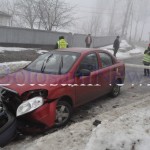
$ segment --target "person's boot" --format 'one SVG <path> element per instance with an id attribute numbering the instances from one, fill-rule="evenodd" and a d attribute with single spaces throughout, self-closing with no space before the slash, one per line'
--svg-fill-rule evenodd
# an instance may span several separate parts
<path id="1" fill-rule="evenodd" d="M 148 70 L 144 69 L 144 76 L 147 76 L 147 71 Z"/>
<path id="2" fill-rule="evenodd" d="M 147 75 L 150 76 L 150 70 L 148 68 L 147 71 Z"/>

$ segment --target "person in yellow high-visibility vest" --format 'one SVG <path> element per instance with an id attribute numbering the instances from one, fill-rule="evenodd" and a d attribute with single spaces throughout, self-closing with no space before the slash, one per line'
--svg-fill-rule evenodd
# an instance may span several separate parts
<path id="1" fill-rule="evenodd" d="M 146 66 L 150 66 L 150 43 L 147 50 L 146 49 L 144 53 L 143 64 Z M 150 76 L 150 69 L 144 69 L 144 76 Z"/>
<path id="2" fill-rule="evenodd" d="M 69 46 L 67 42 L 64 37 L 65 36 L 61 36 L 60 38 L 59 36 L 59 41 L 57 41 L 55 48 L 56 49 L 62 49 L 70 47 Z"/>

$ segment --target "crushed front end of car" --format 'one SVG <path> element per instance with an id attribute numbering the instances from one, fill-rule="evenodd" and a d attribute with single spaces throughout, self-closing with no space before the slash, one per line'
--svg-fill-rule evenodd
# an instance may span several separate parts
<path id="1" fill-rule="evenodd" d="M 16 116 L 17 122 L 17 129 L 21 132 L 26 134 L 35 133 L 37 134 L 46 130 L 53 126 L 54 126 L 55 120 L 55 114 L 56 102 L 48 101 L 47 97 L 48 95 L 48 91 L 43 89 L 33 90 L 24 92 L 21 96 L 17 92 L 5 87 L 2 87 L 1 96 L 1 98 L 3 102 L 9 111 L 15 116 Z"/>
<path id="2" fill-rule="evenodd" d="M 16 118 L 13 114 L 8 111 L 8 110 L 0 100 L 0 147 L 4 147 L 7 144 L 13 139 L 14 139 L 17 133 L 17 125 Z"/>

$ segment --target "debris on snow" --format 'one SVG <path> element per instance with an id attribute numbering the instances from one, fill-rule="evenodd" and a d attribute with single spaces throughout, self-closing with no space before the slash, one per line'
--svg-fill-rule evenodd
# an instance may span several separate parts
<path id="1" fill-rule="evenodd" d="M 94 130 L 91 138 L 88 144 L 87 145 L 86 150 L 103 150 L 107 149 L 114 150 L 149 150 L 150 146 L 150 125 L 149 127 L 150 121 L 150 104 L 142 108 L 138 108 L 140 109 L 131 110 L 127 113 L 121 116 L 113 121 L 106 120 Z"/>
<path id="2" fill-rule="evenodd" d="M 101 121 L 97 120 L 96 119 L 93 123 L 93 125 L 97 127 L 100 123 L 101 125 Z"/>

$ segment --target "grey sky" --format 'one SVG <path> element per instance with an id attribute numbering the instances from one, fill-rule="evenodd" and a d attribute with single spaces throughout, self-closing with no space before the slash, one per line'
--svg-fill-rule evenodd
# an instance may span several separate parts
<path id="1" fill-rule="evenodd" d="M 92 16 L 96 15 L 96 12 L 100 13 L 101 11 L 101 10 L 105 9 L 105 12 L 107 13 L 111 13 L 112 5 L 112 0 L 107 0 L 107 4 L 106 5 L 106 0 L 100 0 L 102 1 L 96 0 L 64 0 L 67 2 L 74 5 L 77 5 L 76 14 L 77 17 L 81 19 L 78 20 L 78 26 L 74 27 L 76 28 L 71 28 L 73 29 L 72 32 L 73 32 L 74 29 L 76 29 L 80 28 L 83 22 L 85 22 Z M 144 31 L 143 40 L 148 40 L 150 36 L 149 37 L 150 33 L 150 27 L 149 29 L 150 24 L 150 20 L 149 20 L 146 22 L 146 26 Z M 122 18 L 124 14 L 124 6 L 123 6 L 119 8 L 117 8 L 116 12 L 119 16 L 118 20 L 121 17 Z M 105 16 L 108 22 L 110 18 L 107 18 L 107 14 Z M 142 27 L 141 26 L 143 25 L 139 26 L 139 31 L 140 31 Z M 120 1 L 125 2 L 125 0 L 118 0 L 118 2 Z M 121 22 L 117 22 L 115 23 L 119 23 Z M 75 33 L 76 31 L 76 30 L 74 31 Z M 104 3 L 105 5 L 102 4 Z"/>
<path id="2" fill-rule="evenodd" d="M 66 2 L 71 5 L 75 5 L 76 7 L 74 13 L 75 13 L 75 17 L 77 18 L 73 26 L 69 27 L 66 29 L 61 29 L 64 31 L 76 33 L 76 32 L 80 33 L 85 26 L 86 25 L 90 23 L 90 19 L 94 17 L 102 14 L 104 18 L 100 17 L 99 17 L 101 21 L 102 19 L 103 29 L 101 30 L 108 30 L 108 26 L 110 22 L 112 10 L 112 4 L 113 0 L 63 0 Z M 116 3 L 121 3 L 121 6 L 117 7 L 115 19 L 114 23 L 116 26 L 120 26 L 122 24 L 125 12 L 125 5 L 126 0 L 115 0 L 118 2 Z M 149 25 L 150 27 L 150 17 L 146 22 L 143 38 L 144 40 L 148 40 L 149 38 L 149 34 L 150 30 Z M 139 24 L 138 34 L 141 34 L 142 26 L 142 20 Z M 134 31 L 133 29 L 133 34 L 135 34 Z M 115 30 L 119 30 L 119 28 L 118 28 Z M 6 1 L 4 0 L 0 0 L 1 1 Z M 135 25 L 132 27 L 135 28 Z M 9 1 L 14 1 L 12 0 L 11 0 Z M 16 0 L 18 1 L 20 0 Z M 135 1 L 136 3 L 136 0 Z"/>

